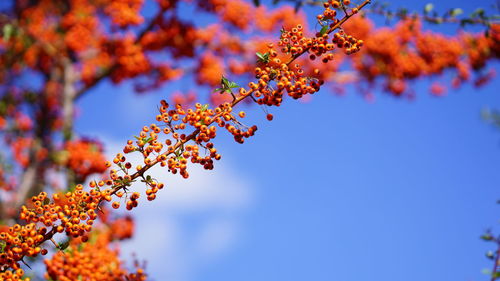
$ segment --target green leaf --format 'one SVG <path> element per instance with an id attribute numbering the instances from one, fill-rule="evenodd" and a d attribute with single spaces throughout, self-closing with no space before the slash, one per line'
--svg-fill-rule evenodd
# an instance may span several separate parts
<path id="1" fill-rule="evenodd" d="M 267 63 L 269 62 L 269 53 L 267 53 L 267 52 L 263 54 L 259 52 L 256 53 L 256 54 L 258 58 L 258 62 Z"/>
<path id="2" fill-rule="evenodd" d="M 399 10 L 397 14 L 399 15 L 397 16 L 403 17 L 403 18 L 407 16 L 409 11 L 407 10 L 409 9 L 403 8 Z"/>
<path id="3" fill-rule="evenodd" d="M 3 253 L 6 245 L 6 242 L 2 240 L 0 242 L 0 253 Z"/>
<path id="4" fill-rule="evenodd" d="M 490 241 L 493 240 L 493 236 L 489 234 L 485 234 L 479 237 L 481 238 L 481 239 L 486 241 Z"/>
<path id="5" fill-rule="evenodd" d="M 424 8 L 424 12 L 427 13 L 431 12 L 434 8 L 434 5 L 431 3 L 427 3 L 429 4 L 426 4 Z"/>
<path id="6" fill-rule="evenodd" d="M 478 8 L 472 13 L 471 17 L 475 17 L 480 16 L 478 17 L 483 18 L 485 15 L 485 13 L 484 9 L 480 8 Z"/>
<path id="7" fill-rule="evenodd" d="M 463 10 L 459 8 L 455 8 L 450 11 L 450 16 L 455 17 L 459 15 L 463 14 Z"/>
<path id="8" fill-rule="evenodd" d="M 69 239 L 65 241 L 58 244 L 58 248 L 62 251 L 68 248 L 69 244 L 70 244 L 70 240 Z"/>
<path id="9" fill-rule="evenodd" d="M 224 89 L 228 88 L 229 86 L 230 81 L 225 77 L 223 75 L 221 79 L 221 84 Z"/>
<path id="10" fill-rule="evenodd" d="M 3 27 L 3 39 L 4 41 L 8 41 L 13 33 L 14 29 L 14 27 L 10 24 L 5 24 Z"/>
<path id="11" fill-rule="evenodd" d="M 321 37 L 322 36 L 328 31 L 328 25 L 323 25 L 319 33 Z"/>
<path id="12" fill-rule="evenodd" d="M 218 88 L 213 91 L 216 92 L 225 92 L 232 93 L 231 89 L 240 87 L 237 84 L 229 80 L 223 76 L 222 75 L 221 82 L 221 88 Z M 207 106 L 208 108 L 208 105 Z"/>

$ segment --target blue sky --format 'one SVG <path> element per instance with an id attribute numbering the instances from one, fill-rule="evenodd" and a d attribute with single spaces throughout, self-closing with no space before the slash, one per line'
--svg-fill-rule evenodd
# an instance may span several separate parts
<path id="1" fill-rule="evenodd" d="M 308 103 L 287 100 L 282 107 L 269 110 L 275 117 L 273 122 L 266 121 L 264 113 L 257 107 L 247 108 L 249 124 L 258 124 L 256 136 L 239 145 L 226 136 L 220 136 L 216 143 L 223 156 L 214 171 L 194 171 L 191 179 L 168 178 L 167 189 L 155 202 L 142 204 L 135 212 L 138 224 L 137 238 L 124 247 L 125 255 L 133 251 L 149 262 L 149 272 L 155 280 L 191 281 L 204 280 L 258 280 L 263 281 L 282 280 L 395 281 L 490 280 L 480 270 L 493 266 L 484 255 L 490 246 L 478 238 L 485 229 L 498 226 L 499 206 L 495 203 L 500 197 L 500 131 L 481 120 L 480 112 L 484 107 L 500 109 L 499 82 L 496 77 L 487 86 L 477 89 L 467 86 L 459 90 L 451 90 L 446 97 L 436 98 L 428 94 L 428 80 L 414 84 L 418 97 L 413 101 L 394 98 L 378 91 L 375 103 L 368 103 L 351 89 L 343 98 L 330 93 L 327 86 Z M 79 101 L 80 113 L 76 128 L 80 134 L 104 139 L 110 155 L 154 118 L 157 103 L 178 86 L 172 86 L 148 95 L 135 95 L 127 83 L 118 87 L 103 84 Z M 463 2 L 441 1 L 435 9 L 461 7 L 467 12 L 478 6 L 488 7 L 489 1 Z M 393 1 L 391 6 L 421 9 L 422 2 Z M 492 66 L 499 72 L 498 63 Z"/>

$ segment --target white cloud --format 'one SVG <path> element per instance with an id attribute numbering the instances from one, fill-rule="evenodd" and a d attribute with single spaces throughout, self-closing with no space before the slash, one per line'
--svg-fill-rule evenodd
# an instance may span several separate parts
<path id="1" fill-rule="evenodd" d="M 144 190 L 139 183 L 133 189 L 140 192 L 143 197 L 138 207 L 131 212 L 136 219 L 136 234 L 132 240 L 124 244 L 122 252 L 124 257 L 128 257 L 133 252 L 137 253 L 138 258 L 147 260 L 148 264 L 147 270 L 155 280 L 186 281 L 193 280 L 200 269 L 221 258 L 238 242 L 241 227 L 240 220 L 246 209 L 251 206 L 254 196 L 249 179 L 243 176 L 232 168 L 227 158 L 215 163 L 215 169 L 211 171 L 206 171 L 199 167 L 192 165 L 189 179 L 184 179 L 178 175 L 171 175 L 165 168 L 157 167 L 152 168 L 149 173 L 158 180 L 165 183 L 165 188 L 157 192 L 157 199 L 151 202 L 145 200 Z M 103 140 L 110 157 L 121 150 L 123 146 L 116 142 Z M 131 163 L 136 164 L 141 160 L 137 157 L 127 158 Z"/>
<path id="2" fill-rule="evenodd" d="M 171 175 L 164 169 L 159 168 L 152 171 L 157 179 L 166 183 L 166 188 L 158 193 L 159 200 L 168 210 L 181 212 L 200 211 L 207 209 L 222 209 L 226 210 L 233 209 L 239 209 L 249 204 L 251 198 L 250 189 L 247 181 L 233 171 L 229 170 L 227 166 L 220 163 L 216 163 L 216 168 L 211 171 L 206 171 L 197 166 L 191 168 L 189 179 L 184 179 L 177 175 Z"/>
<path id="3" fill-rule="evenodd" d="M 199 258 L 206 258 L 210 259 L 211 257 L 219 255 L 223 253 L 231 247 L 237 234 L 237 229 L 232 221 L 224 220 L 212 220 L 205 225 L 197 239 L 195 244 L 200 254 Z"/>

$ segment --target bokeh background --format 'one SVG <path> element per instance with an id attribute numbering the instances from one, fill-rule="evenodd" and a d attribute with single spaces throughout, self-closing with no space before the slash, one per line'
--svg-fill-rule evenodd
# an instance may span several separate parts
<path id="1" fill-rule="evenodd" d="M 428 95 L 429 81 L 424 80 L 412 85 L 418 95 L 412 100 L 397 98 L 375 91 L 375 100 L 370 102 L 358 95 L 355 88 L 348 88 L 343 97 L 327 86 L 307 102 L 286 100 L 281 108 L 268 110 L 275 115 L 274 121 L 268 122 L 262 109 L 256 106 L 246 106 L 248 124 L 257 124 L 259 128 L 255 136 L 241 145 L 234 142 L 231 137 L 221 134 L 215 142 L 223 156 L 213 171 L 193 170 L 188 181 L 161 170 L 155 171 L 156 178 L 165 180 L 167 187 L 158 194 L 158 199 L 133 210 L 137 225 L 135 238 L 121 247 L 124 259 L 134 254 L 148 262 L 147 271 L 154 280 L 188 281 L 261 280 L 317 280 L 359 281 L 363 280 L 398 281 L 489 280 L 480 270 L 493 266 L 484 254 L 492 248 L 478 237 L 488 228 L 498 229 L 500 187 L 500 131 L 483 120 L 480 113 L 483 108 L 500 108 L 499 79 L 495 78 L 479 90 L 468 85 L 458 90 L 450 90 L 444 98 Z M 77 134 L 103 139 L 109 156 L 120 151 L 125 143 L 145 125 L 153 121 L 159 101 L 174 91 L 192 89 L 187 77 L 148 95 L 137 95 L 130 84 L 113 85 L 104 83 L 78 102 Z M 467 13 L 478 7 L 489 8 L 494 1 L 446 1 L 434 3 L 436 10 L 460 7 Z M 419 11 L 423 9 L 424 2 L 394 0 L 389 3 L 394 8 L 404 7 Z M 184 2 L 182 8 L 187 18 L 197 16 L 202 25 L 212 20 L 198 14 Z M 435 29 L 447 33 L 455 33 L 458 26 L 446 25 Z M 306 13 L 313 19 L 315 10 L 307 7 Z M 374 17 L 381 26 L 385 19 Z M 493 65 L 497 73 L 500 69 L 497 63 Z M 205 93 L 206 89 L 195 89 Z"/>

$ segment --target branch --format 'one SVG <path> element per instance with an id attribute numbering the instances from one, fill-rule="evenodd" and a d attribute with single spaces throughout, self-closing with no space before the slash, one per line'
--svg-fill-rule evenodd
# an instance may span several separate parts
<path id="1" fill-rule="evenodd" d="M 346 11 L 344 17 L 333 26 L 328 29 L 326 33 L 329 34 L 336 30 L 337 29 L 356 13 L 351 12 L 350 14 Z M 303 52 L 298 53 L 291 58 L 286 64 L 289 65 L 299 57 L 305 53 L 308 52 L 310 48 L 304 48 Z M 363 3 L 356 7 L 359 11 L 365 7 L 367 5 L 371 3 L 371 0 L 365 0 Z"/>
<path id="2" fill-rule="evenodd" d="M 38 193 L 34 187 L 37 186 L 38 176 L 39 178 L 40 163 L 36 159 L 36 151 L 40 148 L 35 142 L 30 149 L 30 164 L 23 173 L 20 184 L 18 190 L 16 194 L 16 199 L 14 203 L 14 209 L 18 209 L 25 204 L 26 199 L 33 195 Z"/>
<path id="3" fill-rule="evenodd" d="M 140 177 L 143 178 L 145 172 L 159 163 L 168 158 L 168 156 L 175 154 L 178 149 L 183 147 L 188 142 L 193 140 L 200 144 L 202 142 L 198 139 L 202 130 L 194 125 L 195 129 L 188 135 L 178 140 L 175 145 L 171 146 L 165 152 L 157 154 L 156 158 L 146 165 L 130 175 L 127 174 L 128 178 L 127 181 L 115 182 L 110 189 L 100 191 L 99 189 L 90 191 L 100 194 L 94 196 L 96 204 L 91 210 L 99 209 L 99 204 L 105 200 L 108 201 L 112 200 L 109 195 L 113 195 L 122 190 L 126 191 L 131 182 Z M 231 102 L 226 104 L 225 109 L 211 116 L 209 120 L 204 121 L 203 126 L 207 127 L 220 120 L 224 116 L 230 113 L 235 106 L 245 99 L 249 98 L 253 98 L 253 94 L 257 90 L 250 86 L 250 90 L 246 91 L 242 87 L 240 90 L 240 95 Z M 58 228 L 64 227 L 62 224 L 54 225 L 43 235 L 43 237 L 40 241 L 36 243 L 37 247 L 46 241 L 52 239 Z M 328 34 L 339 28 L 342 24 L 350 18 L 354 14 L 346 14 L 344 17 L 328 30 Z M 360 9 L 370 3 L 370 0 L 366 0 L 357 8 Z M 289 65 L 300 55 L 296 55 L 288 62 L 285 64 Z M 21 260 L 25 255 L 24 253 L 18 256 Z M 268 80 L 271 81 L 275 80 L 277 78 L 273 78 Z M 105 196 L 102 194 L 110 194 Z M 300 54 L 303 54 L 307 51 L 305 51 Z"/>
<path id="4" fill-rule="evenodd" d="M 74 68 L 69 59 L 64 59 L 63 62 L 63 111 L 63 135 L 64 141 L 68 141 L 72 139 L 73 128 L 74 106 L 74 99 L 76 95 L 75 83 L 77 79 L 77 75 Z"/>
<path id="5" fill-rule="evenodd" d="M 396 17 L 400 19 L 417 18 L 423 21 L 434 24 L 447 23 L 465 25 L 465 24 L 474 25 L 483 25 L 488 27 L 492 24 L 500 24 L 499 15 L 488 16 L 475 14 L 477 15 L 468 18 L 458 18 L 449 13 L 439 17 L 437 14 L 430 15 L 426 13 L 422 15 L 417 12 L 413 12 L 409 13 L 406 9 L 402 9 L 395 11 L 386 9 L 386 3 L 375 2 L 371 9 L 365 10 L 365 13 L 370 13 L 383 16 L 388 19 Z M 298 5 L 323 6 L 324 0 L 283 0 L 287 2 L 293 2 Z M 280 1 L 278 0 L 274 0 L 274 4 Z"/>
<path id="6" fill-rule="evenodd" d="M 497 245 L 497 249 L 496 254 L 494 261 L 493 267 L 491 275 L 491 281 L 494 281 L 498 279 L 499 277 L 499 273 L 500 257 L 500 239 L 496 239 L 495 241 Z"/>
<path id="7" fill-rule="evenodd" d="M 43 91 L 39 97 L 41 106 L 37 110 L 39 118 L 34 129 L 35 133 L 34 134 L 33 143 L 30 148 L 29 153 L 29 164 L 23 174 L 20 186 L 18 190 L 14 204 L 14 209 L 19 209 L 25 202 L 28 198 L 41 192 L 43 187 L 43 171 L 45 168 L 42 161 L 38 159 L 37 154 L 42 147 L 50 151 L 51 149 L 50 140 L 47 136 L 51 129 L 51 124 L 54 120 L 54 119 L 50 112 L 46 107 L 46 95 Z M 51 71 L 49 80 L 57 81 L 61 80 L 61 72 L 58 67 L 54 67 Z"/>
<path id="8" fill-rule="evenodd" d="M 410 13 L 404 9 L 395 12 L 384 8 L 380 6 L 376 6 L 365 11 L 366 13 L 370 13 L 383 16 L 389 20 L 394 17 L 398 18 L 402 20 L 409 19 L 418 19 L 424 22 L 435 24 L 447 23 L 454 24 L 467 25 L 465 24 L 474 25 L 483 25 L 488 27 L 492 24 L 496 24 L 500 23 L 499 20 L 498 15 L 488 17 L 483 15 L 478 17 L 474 16 L 467 18 L 459 18 L 452 14 L 453 10 L 442 16 L 438 16 L 435 12 L 433 15 L 429 15 L 429 13 L 425 12 L 422 14 L 415 12 Z M 461 9 L 456 9 L 462 13 Z"/>
<path id="9" fill-rule="evenodd" d="M 74 100 L 76 93 L 75 84 L 78 78 L 73 65 L 70 60 L 67 58 L 63 60 L 63 93 L 62 91 L 63 99 L 62 109 L 63 119 L 63 125 L 62 129 L 63 135 L 63 139 L 64 143 L 65 143 L 71 140 L 73 136 L 73 129 L 74 107 Z M 67 168 L 66 173 L 67 188 L 71 188 L 76 182 L 75 173 L 71 169 Z"/>

